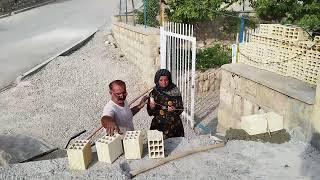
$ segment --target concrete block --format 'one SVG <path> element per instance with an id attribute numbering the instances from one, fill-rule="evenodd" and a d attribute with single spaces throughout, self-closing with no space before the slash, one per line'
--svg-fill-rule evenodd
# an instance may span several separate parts
<path id="1" fill-rule="evenodd" d="M 142 158 L 143 148 L 143 138 L 141 132 L 142 131 L 126 131 L 125 138 L 124 136 L 123 142 L 125 158 L 128 159 L 140 159 Z"/>
<path id="2" fill-rule="evenodd" d="M 165 157 L 164 152 L 164 145 L 163 136 L 163 132 L 155 130 L 149 130 L 147 133 L 148 145 L 149 157 L 152 158 L 163 158 Z"/>
<path id="3" fill-rule="evenodd" d="M 90 141 L 86 140 L 76 140 L 75 143 L 70 146 L 67 150 L 68 160 L 70 169 L 79 170 L 83 170 L 87 169 L 87 168 L 90 163 L 92 159 L 92 153 Z"/>
<path id="4" fill-rule="evenodd" d="M 266 114 L 259 114 L 255 115 L 245 116 L 241 117 L 241 129 L 245 130 L 249 135 L 254 135 L 263 133 L 267 132 L 267 121 Z"/>
<path id="5" fill-rule="evenodd" d="M 280 115 L 274 112 L 270 112 L 268 113 L 264 113 L 267 115 L 267 119 L 268 127 L 270 131 L 271 132 L 272 132 L 280 130 L 284 128 L 284 125 L 283 116 Z"/>
<path id="6" fill-rule="evenodd" d="M 242 116 L 241 119 L 241 129 L 245 130 L 249 135 L 254 135 L 269 132 L 269 131 L 272 132 L 283 129 L 283 117 L 273 112 L 268 112 L 270 113 L 259 114 L 247 116 Z"/>
<path id="7" fill-rule="evenodd" d="M 122 153 L 123 155 L 123 147 L 121 137 L 119 134 L 113 134 L 115 135 L 111 136 L 106 135 L 101 138 L 95 143 L 96 145 L 98 160 L 101 161 L 105 162 L 110 163 L 114 162 Z"/>

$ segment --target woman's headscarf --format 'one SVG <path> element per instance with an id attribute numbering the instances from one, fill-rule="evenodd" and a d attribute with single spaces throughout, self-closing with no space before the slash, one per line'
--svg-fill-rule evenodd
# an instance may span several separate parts
<path id="1" fill-rule="evenodd" d="M 154 89 L 159 92 L 159 93 L 164 94 L 171 96 L 181 96 L 179 89 L 177 87 L 172 81 L 171 73 L 166 69 L 161 69 L 157 71 L 154 78 L 154 82 L 156 85 Z M 159 81 L 161 76 L 167 76 L 167 77 L 169 81 L 168 86 L 164 88 L 160 86 Z"/>

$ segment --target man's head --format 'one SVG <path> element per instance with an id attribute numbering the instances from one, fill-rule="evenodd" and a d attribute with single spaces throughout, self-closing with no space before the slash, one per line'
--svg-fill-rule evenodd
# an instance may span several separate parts
<path id="1" fill-rule="evenodd" d="M 109 85 L 109 92 L 111 96 L 112 101 L 119 105 L 120 106 L 124 106 L 124 103 L 127 95 L 126 86 L 125 82 L 124 82 L 121 80 L 114 80 L 116 81 L 112 81 Z"/>

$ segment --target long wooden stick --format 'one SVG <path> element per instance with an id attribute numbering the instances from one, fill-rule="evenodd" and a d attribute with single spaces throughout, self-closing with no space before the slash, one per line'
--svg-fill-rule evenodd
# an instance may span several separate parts
<path id="1" fill-rule="evenodd" d="M 144 93 L 140 95 L 136 98 L 132 100 L 129 104 L 130 107 L 133 103 L 144 95 L 148 93 L 149 91 L 153 89 L 154 88 L 151 88 L 147 90 L 148 91 L 142 92 Z M 103 126 L 99 126 L 92 134 L 89 134 L 91 135 L 87 137 L 86 140 L 90 140 L 95 134 L 103 128 Z"/>
<path id="2" fill-rule="evenodd" d="M 144 93 L 140 95 L 134 99 L 129 103 L 129 107 L 130 106 L 140 98 L 144 95 L 148 93 L 149 91 L 153 89 L 153 87 L 147 90 L 148 91 L 142 92 Z"/>
<path id="3" fill-rule="evenodd" d="M 207 146 L 195 148 L 191 150 L 174 155 L 170 157 L 168 157 L 157 162 L 151 165 L 149 165 L 145 167 L 143 167 L 137 170 L 134 170 L 130 171 L 131 178 L 132 177 L 138 176 L 137 175 L 152 169 L 162 165 L 171 161 L 177 159 L 190 155 L 196 153 L 209 150 L 212 149 L 223 147 L 225 146 L 225 145 L 224 141 L 223 143 L 220 143 Z"/>

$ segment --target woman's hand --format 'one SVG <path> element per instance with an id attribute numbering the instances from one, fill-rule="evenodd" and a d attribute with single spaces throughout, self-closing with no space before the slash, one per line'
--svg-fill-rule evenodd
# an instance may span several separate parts
<path id="1" fill-rule="evenodd" d="M 174 106 L 168 106 L 167 110 L 168 108 L 168 112 L 172 112 L 176 109 L 175 108 Z"/>
<path id="2" fill-rule="evenodd" d="M 151 109 L 154 109 L 156 105 L 156 104 L 153 97 L 150 97 L 150 99 L 149 104 Z"/>

